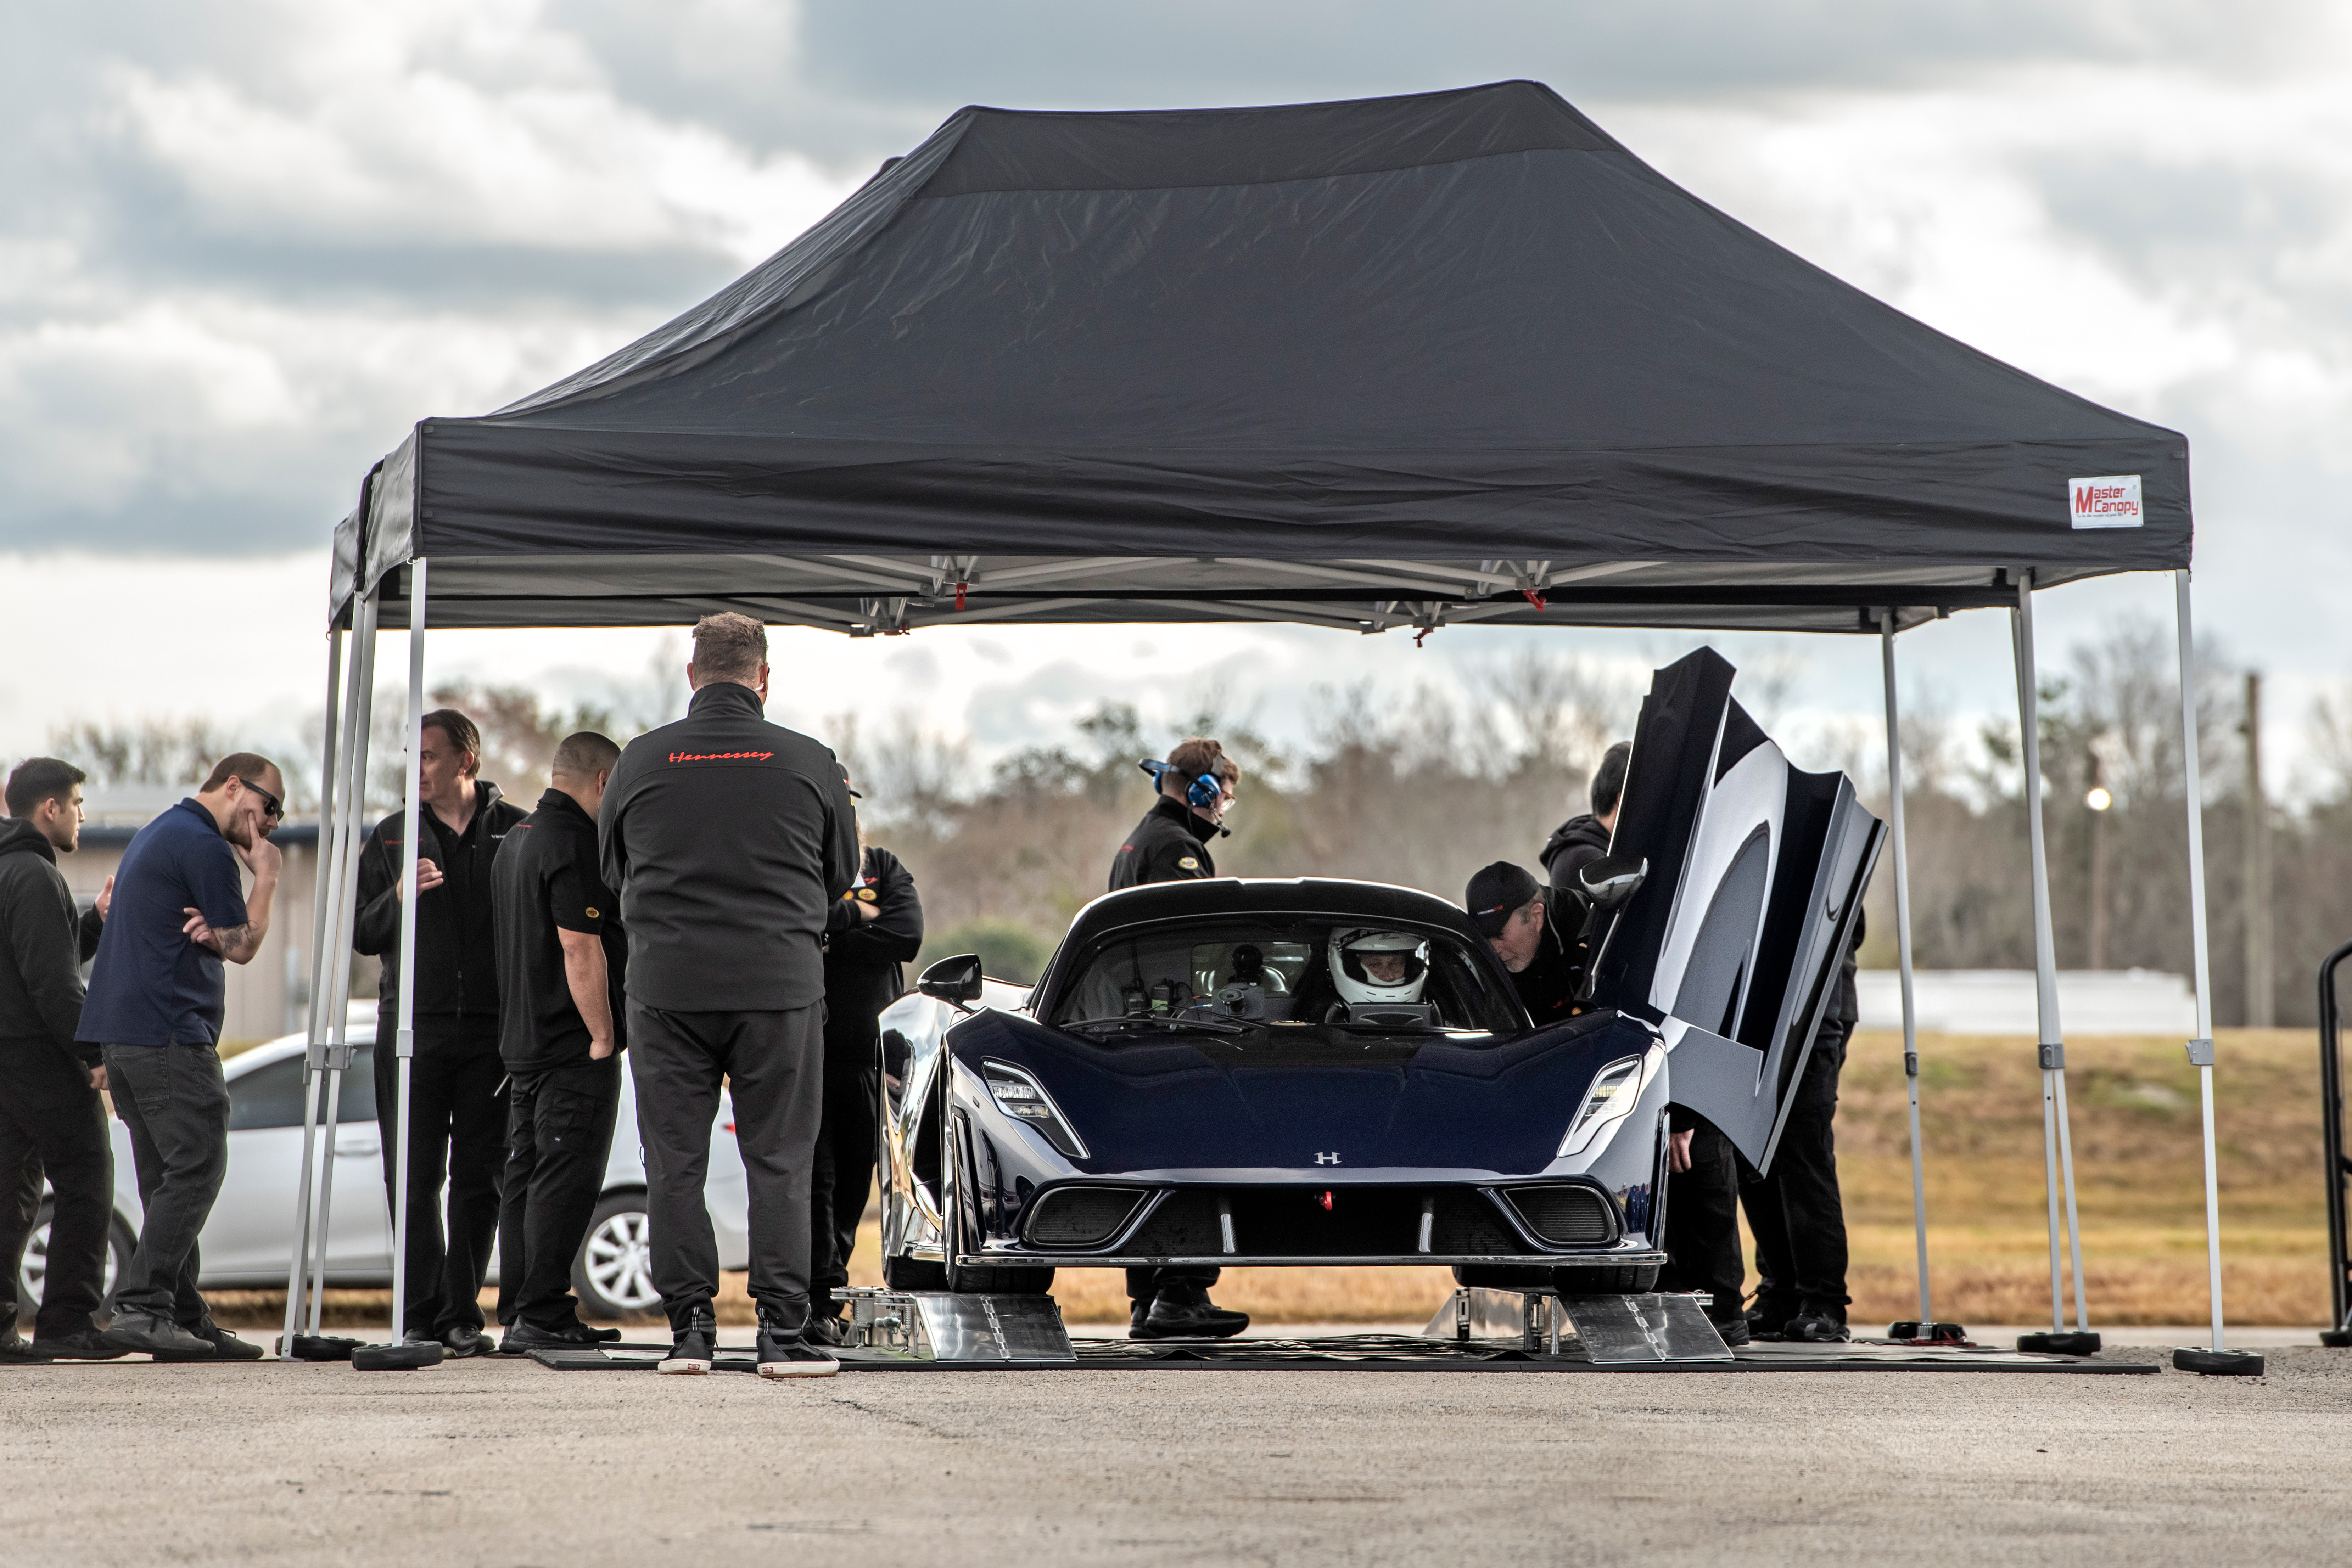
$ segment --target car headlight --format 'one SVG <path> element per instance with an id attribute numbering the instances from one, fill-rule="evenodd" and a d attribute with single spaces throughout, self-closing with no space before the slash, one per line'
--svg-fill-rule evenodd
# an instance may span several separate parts
<path id="1" fill-rule="evenodd" d="M 1026 1071 L 992 1059 L 982 1062 L 982 1075 L 996 1106 L 1010 1117 L 1034 1126 L 1060 1154 L 1075 1158 L 1087 1158 L 1088 1152 L 1042 1086 Z"/>
<path id="2" fill-rule="evenodd" d="M 1581 1105 L 1569 1127 L 1558 1150 L 1562 1158 L 1586 1150 L 1603 1129 L 1628 1115 L 1637 1103 L 1647 1080 L 1644 1071 L 1647 1053 L 1623 1058 L 1607 1064 L 1592 1080 Z"/>

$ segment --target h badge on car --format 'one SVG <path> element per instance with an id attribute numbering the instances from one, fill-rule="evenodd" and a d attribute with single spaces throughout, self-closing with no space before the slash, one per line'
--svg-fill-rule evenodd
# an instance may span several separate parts
<path id="1" fill-rule="evenodd" d="M 1342 1163 L 1339 1152 L 1318 1152 L 1315 1155 L 1315 1163 L 1319 1166 L 1335 1166 Z"/>

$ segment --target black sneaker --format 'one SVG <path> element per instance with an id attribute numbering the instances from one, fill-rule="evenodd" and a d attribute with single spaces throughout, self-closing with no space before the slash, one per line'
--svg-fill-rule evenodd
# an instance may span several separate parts
<path id="1" fill-rule="evenodd" d="M 491 1355 L 497 1346 L 480 1327 L 468 1323 L 458 1323 L 446 1328 L 437 1336 L 450 1359 Z"/>
<path id="2" fill-rule="evenodd" d="M 505 1330 L 498 1346 L 498 1354 L 521 1355 L 534 1350 L 572 1350 L 594 1349 L 605 1342 L 598 1331 L 576 1322 L 561 1329 L 551 1329 L 520 1321 Z"/>
<path id="3" fill-rule="evenodd" d="M 832 1347 L 846 1347 L 854 1343 L 854 1336 L 846 1321 L 842 1316 L 827 1314 L 812 1316 L 802 1337 L 811 1343 Z"/>
<path id="4" fill-rule="evenodd" d="M 215 1350 L 215 1358 L 223 1361 L 257 1361 L 264 1358 L 266 1354 L 263 1345 L 243 1340 L 232 1333 L 218 1327 L 208 1314 L 196 1323 L 189 1326 L 189 1332 L 212 1344 Z"/>
<path id="5" fill-rule="evenodd" d="M 160 1360 L 212 1360 L 218 1354 L 214 1343 L 167 1319 L 142 1311 L 118 1309 L 101 1337 L 104 1343 L 125 1353 L 146 1353 Z"/>
<path id="6" fill-rule="evenodd" d="M 1227 1339 L 1245 1330 L 1251 1321 L 1246 1313 L 1218 1308 L 1203 1294 L 1197 1300 L 1189 1301 L 1164 1293 L 1154 1300 L 1141 1325 L 1130 1328 L 1130 1339 L 1150 1341 L 1180 1338 Z"/>
<path id="7" fill-rule="evenodd" d="M 840 1371 L 840 1364 L 824 1346 L 803 1337 L 803 1330 L 785 1328 L 763 1312 L 760 1316 L 756 1348 L 759 1376 L 772 1379 L 833 1376 Z"/>
<path id="8" fill-rule="evenodd" d="M 0 1360 L 30 1362 L 50 1359 L 36 1352 L 33 1343 L 23 1339 L 16 1325 L 12 1309 L 8 1322 L 0 1329 Z"/>
<path id="9" fill-rule="evenodd" d="M 715 1311 L 706 1302 L 691 1309 L 686 1328 L 674 1331 L 673 1347 L 656 1369 L 664 1375 L 703 1375 L 710 1371 L 716 1350 L 716 1330 Z"/>
<path id="10" fill-rule="evenodd" d="M 127 1350 L 107 1343 L 100 1330 L 90 1329 L 76 1334 L 37 1337 L 28 1347 L 28 1358 L 47 1361 L 93 1361 L 116 1359 L 129 1354 Z"/>
<path id="11" fill-rule="evenodd" d="M 1710 1320 L 1727 1347 L 1735 1349 L 1748 1345 L 1751 1342 L 1751 1329 L 1748 1320 L 1744 1315 L 1726 1320 Z"/>
<path id="12" fill-rule="evenodd" d="M 1825 1314 L 1802 1314 L 1790 1321 L 1783 1331 L 1785 1339 L 1792 1343 L 1846 1343 L 1851 1340 L 1851 1331 L 1846 1323 Z"/>
<path id="13" fill-rule="evenodd" d="M 1130 1312 L 1130 1337 L 1141 1337 L 1138 1332 L 1143 1329 L 1146 1323 L 1151 1303 L 1144 1301 L 1132 1301 Z"/>

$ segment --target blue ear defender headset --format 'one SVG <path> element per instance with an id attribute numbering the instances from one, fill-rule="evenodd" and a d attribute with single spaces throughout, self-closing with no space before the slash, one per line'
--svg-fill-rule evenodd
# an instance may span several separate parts
<path id="1" fill-rule="evenodd" d="M 1202 773 L 1190 782 L 1185 793 L 1185 800 L 1193 807 L 1205 809 L 1215 804 L 1223 793 L 1223 785 L 1215 773 Z M 1138 765 L 1154 779 L 1156 788 L 1160 784 L 1165 775 L 1177 771 L 1169 762 L 1145 758 Z"/>

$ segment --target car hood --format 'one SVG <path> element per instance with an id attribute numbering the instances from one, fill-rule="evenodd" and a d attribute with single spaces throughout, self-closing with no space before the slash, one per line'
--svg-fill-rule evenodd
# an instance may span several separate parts
<path id="1" fill-rule="evenodd" d="M 1284 1171 L 1343 1179 L 1354 1172 L 1406 1167 L 1532 1175 L 1550 1163 L 1593 1075 L 1609 1061 L 1647 1050 L 1653 1037 L 1641 1025 L 1602 1014 L 1494 1043 L 1434 1040 L 1375 1061 L 1350 1061 L 1319 1051 L 1309 1060 L 1250 1060 L 1247 1054 L 1180 1039 L 1103 1042 L 1055 1030 L 1019 1015 L 984 1014 L 954 1029 L 949 1042 L 962 1069 L 974 1071 L 989 1058 L 1026 1068 L 1039 1079 L 1090 1152 L 1076 1166 L 1094 1174 L 1175 1170 Z"/>

